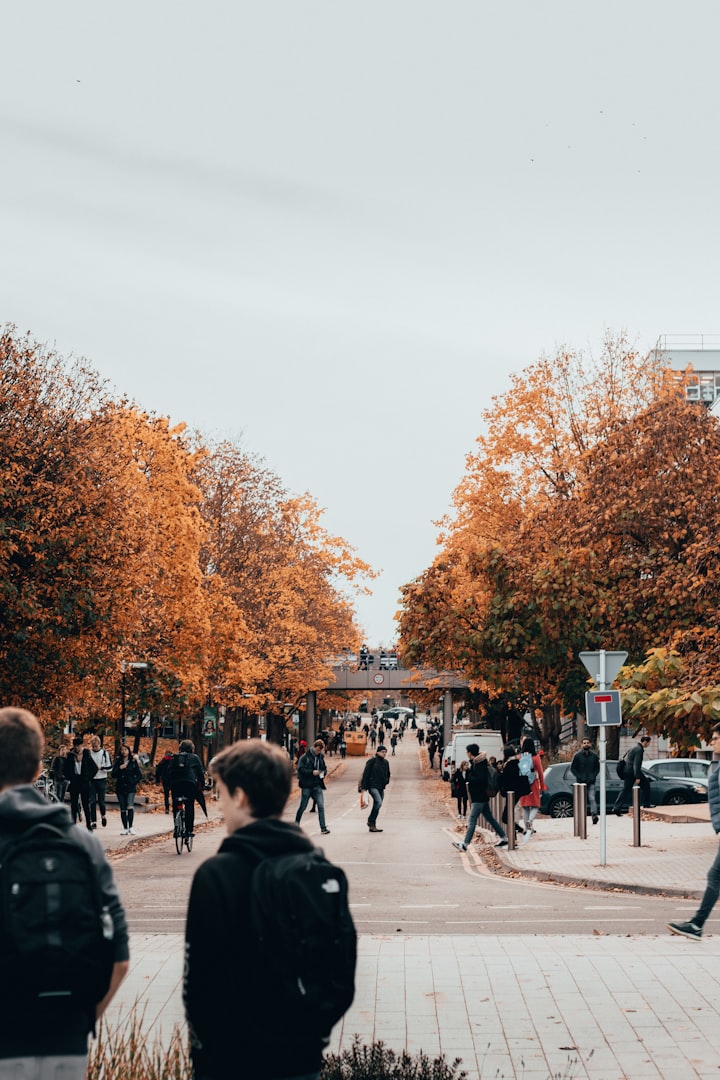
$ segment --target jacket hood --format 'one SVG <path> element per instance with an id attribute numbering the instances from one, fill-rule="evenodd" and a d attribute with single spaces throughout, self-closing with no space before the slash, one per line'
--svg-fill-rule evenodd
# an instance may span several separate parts
<path id="1" fill-rule="evenodd" d="M 236 831 L 227 837 L 220 846 L 219 853 L 232 852 L 247 853 L 258 859 L 276 855 L 294 854 L 314 850 L 314 845 L 297 825 L 274 818 L 269 818 L 256 821 Z"/>
<path id="2" fill-rule="evenodd" d="M 68 808 L 58 803 L 51 803 L 31 783 L 9 788 L 0 793 L 0 833 L 5 834 L 22 832 L 42 822 L 65 829 L 73 823 Z"/>

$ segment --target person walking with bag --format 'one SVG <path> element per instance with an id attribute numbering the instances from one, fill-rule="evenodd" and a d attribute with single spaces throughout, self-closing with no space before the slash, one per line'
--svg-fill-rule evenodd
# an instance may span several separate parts
<path id="1" fill-rule="evenodd" d="M 518 765 L 519 771 L 523 776 L 523 763 L 528 755 L 530 759 L 530 770 L 524 772 L 530 784 L 530 790 L 529 794 L 521 796 L 519 802 L 522 809 L 524 833 L 522 842 L 527 844 L 535 831 L 532 826 L 540 807 L 541 799 L 541 792 L 545 790 L 544 777 L 541 758 L 535 751 L 535 743 L 532 738 L 526 737 L 521 746 L 521 755 Z"/>
<path id="2" fill-rule="evenodd" d="M 134 805 L 137 786 L 142 777 L 141 771 L 137 760 L 126 743 L 123 743 L 112 769 L 111 775 L 115 781 L 115 789 L 120 809 L 122 825 L 121 835 L 136 835 L 133 827 L 134 817 Z"/>
<path id="3" fill-rule="evenodd" d="M 389 783 L 391 775 L 389 765 L 387 761 L 387 748 L 381 744 L 377 749 L 375 756 L 369 759 L 366 763 L 358 789 L 360 793 L 367 791 L 371 797 L 373 805 L 367 820 L 368 829 L 372 833 L 379 833 L 384 831 L 378 828 L 376 822 L 383 803 L 385 790 Z"/>
<path id="4" fill-rule="evenodd" d="M 639 785 L 641 789 L 641 804 L 645 806 L 649 805 L 650 784 L 642 771 L 644 752 L 651 740 L 649 735 L 643 735 L 626 755 L 624 760 L 623 787 L 617 798 L 612 810 L 618 817 L 627 812 L 627 807 L 632 803 L 632 791 L 634 786 Z"/>

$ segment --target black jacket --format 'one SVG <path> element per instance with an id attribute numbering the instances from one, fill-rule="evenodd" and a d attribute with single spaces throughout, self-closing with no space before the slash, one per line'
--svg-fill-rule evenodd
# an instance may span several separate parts
<path id="1" fill-rule="evenodd" d="M 468 789 L 471 802 L 486 802 L 489 797 L 488 789 L 489 777 L 489 767 L 486 759 L 480 760 L 474 759 L 466 776 Z"/>
<path id="2" fill-rule="evenodd" d="M 390 781 L 390 766 L 381 754 L 377 754 L 368 760 L 365 766 L 361 780 L 358 789 L 359 791 L 368 790 L 372 788 L 383 791 Z"/>
<path id="3" fill-rule="evenodd" d="M 324 787 L 323 776 L 328 772 L 323 754 L 316 754 L 312 749 L 301 756 L 298 762 L 297 769 L 297 777 L 299 785 L 301 789 L 311 789 L 315 787 Z M 320 775 L 313 775 L 314 770 L 318 770 Z"/>
<path id="4" fill-rule="evenodd" d="M 500 774 L 500 789 L 503 795 L 507 795 L 508 790 L 516 793 L 520 784 L 519 762 L 515 756 L 505 760 L 503 764 L 503 768 Z"/>
<path id="5" fill-rule="evenodd" d="M 142 774 L 139 766 L 135 758 L 131 758 L 128 764 L 125 768 L 121 768 L 122 761 L 117 759 L 111 770 L 111 775 L 115 781 L 115 787 L 116 791 L 124 794 L 135 791 L 142 778 Z"/>
<path id="6" fill-rule="evenodd" d="M 571 770 L 578 783 L 594 783 L 599 775 L 600 768 L 599 757 L 593 750 L 580 750 L 574 756 L 571 763 Z"/>
<path id="7" fill-rule="evenodd" d="M 103 904 L 108 907 L 114 926 L 114 960 L 119 963 L 128 959 L 128 936 L 125 916 L 111 869 L 99 840 L 87 830 L 74 827 L 67 807 L 57 803 L 50 803 L 32 784 L 14 787 L 0 793 L 0 853 L 22 832 L 44 821 L 68 833 L 74 842 L 88 851 L 95 869 Z M 79 1055 L 87 1053 L 88 1019 L 85 1011 L 67 1005 L 62 999 L 48 999 L 41 1015 L 14 1012 L 13 989 L 12 984 L 0 986 L 0 1059 L 10 1057 L 66 1055 Z"/>
<path id="8" fill-rule="evenodd" d="M 625 782 L 632 776 L 633 781 L 640 779 L 642 775 L 642 767 L 644 756 L 644 746 L 638 741 L 628 752 L 625 759 L 626 761 Z"/>
<path id="9" fill-rule="evenodd" d="M 193 881 L 187 914 L 184 1001 L 190 1031 L 191 1051 L 197 1074 L 224 1080 L 268 1080 L 320 1071 L 324 1039 L 311 1034 L 305 1039 L 283 1037 L 283 1019 L 273 1000 L 273 987 L 264 982 L 265 963 L 250 927 L 250 878 L 255 867 L 262 858 L 312 849 L 312 844 L 298 826 L 275 819 L 262 819 L 236 831 L 224 840 L 217 854 L 199 866 Z"/>

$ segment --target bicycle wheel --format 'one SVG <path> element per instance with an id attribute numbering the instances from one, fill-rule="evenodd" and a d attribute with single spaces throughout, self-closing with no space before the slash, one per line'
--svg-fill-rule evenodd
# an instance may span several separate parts
<path id="1" fill-rule="evenodd" d="M 187 835 L 185 841 L 188 852 L 192 852 L 193 841 L 194 837 L 191 835 Z"/>
<path id="2" fill-rule="evenodd" d="M 175 817 L 174 835 L 177 853 L 181 856 L 183 849 L 184 827 L 185 826 L 184 815 L 182 811 L 178 811 Z"/>

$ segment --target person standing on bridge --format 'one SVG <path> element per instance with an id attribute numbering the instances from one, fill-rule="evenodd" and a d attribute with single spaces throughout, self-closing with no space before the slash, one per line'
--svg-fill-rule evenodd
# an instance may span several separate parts
<path id="1" fill-rule="evenodd" d="M 358 789 L 359 792 L 367 791 L 372 799 L 373 805 L 367 821 L 369 831 L 373 833 L 383 832 L 376 825 L 378 815 L 383 803 L 385 790 L 390 781 L 390 768 L 386 759 L 388 750 L 382 745 L 377 748 L 375 756 L 369 759 L 366 763 Z"/>

